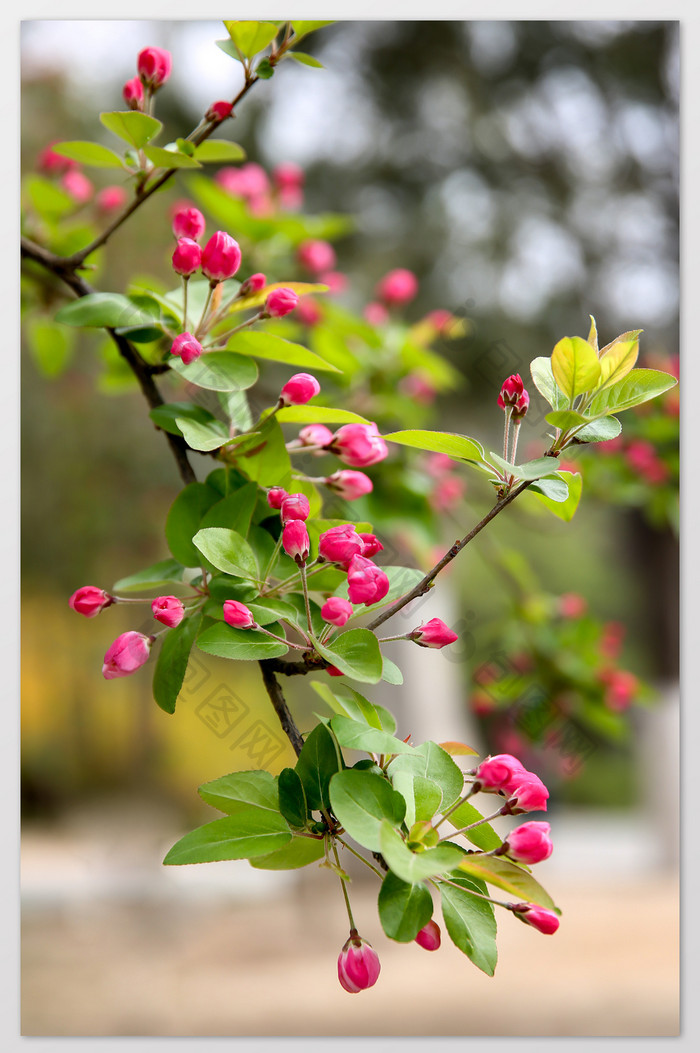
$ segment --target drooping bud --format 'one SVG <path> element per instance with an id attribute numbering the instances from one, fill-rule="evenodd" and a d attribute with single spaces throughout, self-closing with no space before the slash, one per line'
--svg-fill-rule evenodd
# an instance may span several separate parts
<path id="1" fill-rule="evenodd" d="M 130 675 L 147 662 L 155 638 L 136 631 L 129 631 L 122 634 L 114 641 L 105 654 L 102 672 L 105 679 L 111 679 Z"/>
<path id="2" fill-rule="evenodd" d="M 338 429 L 330 446 L 331 452 L 335 453 L 341 461 L 353 467 L 365 467 L 383 460 L 388 454 L 388 449 L 384 440 L 379 433 L 375 422 L 368 425 L 360 424 L 347 424 Z"/>
<path id="3" fill-rule="evenodd" d="M 321 392 L 320 384 L 313 375 L 306 373 L 299 373 L 291 377 L 282 388 L 280 394 L 280 402 L 285 406 L 305 404 Z"/>
<path id="4" fill-rule="evenodd" d="M 252 613 L 246 605 L 239 601 L 230 599 L 225 601 L 223 605 L 224 621 L 229 625 L 235 628 L 244 629 L 252 628 L 256 624 Z"/>
<path id="5" fill-rule="evenodd" d="M 69 599 L 69 606 L 75 611 L 89 618 L 95 617 L 103 610 L 110 606 L 115 602 L 114 598 L 105 591 L 94 586 L 84 586 L 75 591 Z"/>
<path id="6" fill-rule="evenodd" d="M 528 903 L 520 903 L 511 908 L 514 915 L 520 920 L 533 927 L 543 934 L 552 934 L 556 932 L 560 924 L 558 916 L 552 911 L 534 904 Z"/>
<path id="7" fill-rule="evenodd" d="M 533 772 L 525 771 L 519 775 L 515 774 L 505 789 L 508 800 L 508 806 L 510 814 L 518 814 L 531 811 L 546 811 L 549 792 L 543 782 Z"/>
<path id="8" fill-rule="evenodd" d="M 318 446 L 323 447 L 332 442 L 333 434 L 324 424 L 310 424 L 301 429 L 298 436 L 298 440 L 305 446 Z"/>
<path id="9" fill-rule="evenodd" d="M 184 332 L 175 338 L 171 347 L 171 353 L 176 356 L 180 357 L 185 365 L 187 365 L 199 358 L 203 350 L 201 344 L 193 335 L 188 332 Z"/>
<path id="10" fill-rule="evenodd" d="M 338 975 L 342 988 L 351 993 L 357 993 L 374 985 L 378 978 L 380 971 L 380 962 L 377 954 L 367 941 L 356 935 L 350 937 L 343 947 L 338 959 Z"/>
<path id="11" fill-rule="evenodd" d="M 431 919 L 420 931 L 415 938 L 415 942 L 425 950 L 432 951 L 439 949 L 441 942 L 441 932 L 437 923 Z"/>
<path id="12" fill-rule="evenodd" d="M 410 633 L 408 638 L 423 647 L 439 649 L 456 641 L 458 637 L 440 618 L 433 618 Z"/>
<path id="13" fill-rule="evenodd" d="M 488 757 L 478 766 L 475 772 L 475 778 L 481 789 L 487 792 L 497 792 L 505 789 L 514 778 L 523 776 L 526 772 L 523 766 L 517 758 L 509 754 L 502 754 Z"/>

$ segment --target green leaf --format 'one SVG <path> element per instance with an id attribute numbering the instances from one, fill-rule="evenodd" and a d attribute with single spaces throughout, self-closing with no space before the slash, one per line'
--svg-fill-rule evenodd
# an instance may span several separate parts
<path id="1" fill-rule="evenodd" d="M 22 184 L 31 206 L 41 217 L 51 220 L 57 219 L 75 210 L 77 204 L 70 195 L 48 179 L 37 175 L 30 177 Z"/>
<path id="2" fill-rule="evenodd" d="M 528 901 L 550 909 L 556 909 L 550 896 L 529 872 L 509 861 L 498 857 L 474 856 L 465 856 L 459 866 L 460 871 L 498 887 L 522 900 Z"/>
<path id="3" fill-rule="evenodd" d="M 380 850 L 391 871 L 404 882 L 411 884 L 451 871 L 456 868 L 464 857 L 464 853 L 458 846 L 445 843 L 413 853 L 407 846 L 400 835 L 388 820 L 384 818 L 380 825 Z"/>
<path id="4" fill-rule="evenodd" d="M 306 66 L 318 68 L 324 68 L 322 63 L 309 54 L 297 51 L 289 51 L 289 57 Z"/>
<path id="5" fill-rule="evenodd" d="M 245 57 L 252 58 L 270 44 L 277 35 L 278 27 L 276 23 L 267 21 L 224 21 L 225 26 L 234 43 Z"/>
<path id="6" fill-rule="evenodd" d="M 676 378 L 664 372 L 651 369 L 634 369 L 622 380 L 603 390 L 594 397 L 587 409 L 587 413 L 590 417 L 608 415 L 626 410 L 658 396 L 676 385 Z"/>
<path id="7" fill-rule="evenodd" d="M 331 727 L 339 743 L 343 747 L 372 753 L 387 754 L 394 754 L 413 753 L 413 748 L 389 733 L 369 726 L 365 723 L 343 715 L 337 715 L 331 719 Z"/>
<path id="8" fill-rule="evenodd" d="M 233 773 L 216 779 L 200 786 L 198 792 L 204 801 L 230 815 L 238 814 L 253 807 L 272 812 L 276 814 L 280 812 L 277 784 L 273 775 L 265 770 L 252 770 Z"/>
<path id="9" fill-rule="evenodd" d="M 601 365 L 595 351 L 587 341 L 577 337 L 565 337 L 556 344 L 551 357 L 552 372 L 559 388 L 571 404 L 579 394 L 583 394 L 595 387 L 601 375 Z"/>
<path id="10" fill-rule="evenodd" d="M 209 561 L 217 569 L 237 577 L 253 580 L 258 577 L 258 569 L 254 554 L 246 539 L 234 530 L 220 527 L 206 527 L 198 531 L 192 538 L 192 543 Z"/>
<path id="11" fill-rule="evenodd" d="M 534 480 L 550 474 L 559 467 L 559 459 L 550 457 L 543 457 L 518 465 L 511 464 L 492 451 L 489 455 L 490 460 L 504 471 L 512 475 L 518 480 Z"/>
<path id="12" fill-rule="evenodd" d="M 113 587 L 114 592 L 149 591 L 170 584 L 182 584 L 182 577 L 184 569 L 183 565 L 173 559 L 166 559 L 150 566 L 141 571 L 123 578 L 116 582 Z"/>
<path id="13" fill-rule="evenodd" d="M 278 870 L 297 869 L 310 864 L 324 857 L 325 853 L 324 839 L 301 836 L 294 836 L 291 842 L 283 847 L 269 854 L 250 859 L 251 866 L 257 869 Z"/>
<path id="14" fill-rule="evenodd" d="M 124 160 L 113 151 L 97 143 L 86 141 L 67 141 L 51 146 L 54 152 L 88 166 L 114 168 L 126 168 Z"/>
<path id="15" fill-rule="evenodd" d="M 291 463 L 289 453 L 286 448 L 284 435 L 278 421 L 274 417 L 267 420 L 259 430 L 259 438 L 254 448 L 240 455 L 237 462 L 250 479 L 257 481 L 261 487 L 277 486 L 288 487 L 291 482 Z"/>
<path id="16" fill-rule="evenodd" d="M 236 815 L 213 821 L 187 834 L 172 847 L 162 862 L 167 865 L 209 862 L 262 856 L 282 847 L 292 839 L 292 833 L 281 815 L 255 807 L 239 811 Z"/>
<path id="17" fill-rule="evenodd" d="M 554 411 L 546 415 L 545 420 L 554 427 L 563 431 L 567 431 L 579 427 L 588 423 L 588 418 L 577 412 L 572 410 L 562 410 L 558 411 Z"/>
<path id="18" fill-rule="evenodd" d="M 275 68 L 268 58 L 263 58 L 258 63 L 255 69 L 255 73 L 257 77 L 266 80 L 271 78 L 274 74 Z"/>
<path id="19" fill-rule="evenodd" d="M 614 416 L 606 416 L 588 424 L 576 432 L 576 439 L 581 442 L 589 443 L 607 441 L 615 438 L 622 432 L 622 426 L 620 421 Z"/>
<path id="20" fill-rule="evenodd" d="M 278 778 L 279 798 L 279 810 L 292 828 L 302 829 L 306 826 L 309 812 L 302 782 L 300 777 L 294 769 L 288 767 L 281 771 Z"/>
<path id="21" fill-rule="evenodd" d="M 520 500 L 535 501 L 543 505 L 556 516 L 564 521 L 570 521 L 575 513 L 580 502 L 583 480 L 580 474 L 561 471 L 557 474 L 564 479 L 568 488 L 568 496 L 565 501 L 556 501 L 542 493 L 536 493 L 531 487 L 522 495 Z M 532 490 L 532 498 L 527 496 Z"/>
<path id="22" fill-rule="evenodd" d="M 420 883 L 410 884 L 400 880 L 395 874 L 389 872 L 385 875 L 378 897 L 378 910 L 381 924 L 385 933 L 389 938 L 402 942 L 411 942 L 430 920 L 433 912 L 432 898 L 426 886 Z"/>
<path id="23" fill-rule="evenodd" d="M 255 483 L 249 483 L 243 485 L 211 507 L 204 517 L 201 522 L 201 528 L 222 527 L 235 531 L 244 537 L 248 534 L 259 491 Z M 286 606 L 279 604 L 282 609 Z"/>
<path id="24" fill-rule="evenodd" d="M 569 491 L 567 483 L 562 478 L 557 475 L 552 475 L 541 478 L 533 483 L 529 489 L 533 492 L 541 494 L 547 497 L 552 501 L 556 503 L 562 503 L 566 501 L 569 495 Z"/>
<path id="25" fill-rule="evenodd" d="M 189 447 L 195 450 L 208 452 L 219 448 L 229 440 L 230 436 L 226 425 L 219 421 L 203 423 L 186 418 L 176 418 L 175 423 Z"/>
<path id="26" fill-rule="evenodd" d="M 296 771 L 302 782 L 309 808 L 313 810 L 330 807 L 329 786 L 332 777 L 344 767 L 332 734 L 325 725 L 320 723 L 307 736 L 296 764 Z"/>
<path id="27" fill-rule="evenodd" d="M 218 499 L 216 492 L 204 484 L 196 482 L 190 484 L 183 489 L 172 504 L 166 522 L 165 533 L 169 548 L 174 558 L 187 567 L 199 567 L 201 563 L 200 553 L 194 545 L 192 540 L 199 528 L 199 524 L 203 515 Z"/>
<path id="28" fill-rule="evenodd" d="M 276 415 L 280 423 L 306 424 L 315 423 L 331 424 L 360 423 L 366 424 L 370 423 L 366 418 L 349 410 L 332 408 L 321 406 L 308 405 L 291 406 L 282 408 Z"/>
<path id="29" fill-rule="evenodd" d="M 198 612 L 184 618 L 178 626 L 168 630 L 164 637 L 154 672 L 153 681 L 153 692 L 155 700 L 160 708 L 169 713 L 174 713 L 178 696 L 182 688 L 191 650 L 202 622 L 202 613 Z"/>
<path id="30" fill-rule="evenodd" d="M 47 377 L 52 378 L 62 374 L 70 361 L 74 349 L 76 334 L 43 315 L 30 317 L 26 326 L 29 348 L 42 374 Z"/>
<path id="31" fill-rule="evenodd" d="M 368 771 L 348 769 L 335 774 L 329 784 L 330 799 L 333 812 L 353 839 L 366 848 L 377 853 L 380 849 L 380 825 L 383 820 L 395 827 L 399 826 L 405 814 L 405 803 L 402 797 L 394 792 L 387 779 Z M 349 719 L 340 717 L 335 720 Z"/>
<path id="32" fill-rule="evenodd" d="M 196 146 L 193 157 L 200 163 L 230 163 L 245 160 L 246 152 L 239 144 L 229 140 L 209 139 Z"/>
<path id="33" fill-rule="evenodd" d="M 530 369 L 533 381 L 537 389 L 554 410 L 564 409 L 567 404 L 567 399 L 559 389 L 553 376 L 551 359 L 547 357 L 539 357 L 530 362 Z"/>
<path id="34" fill-rule="evenodd" d="M 242 332 L 232 335 L 226 346 L 228 351 L 241 355 L 284 363 L 285 365 L 301 367 L 307 369 L 339 373 L 338 369 L 301 345 L 266 332 Z"/>
<path id="35" fill-rule="evenodd" d="M 383 655 L 383 665 L 382 680 L 392 685 L 399 686 L 404 683 L 403 675 L 399 667 L 385 655 Z"/>
<path id="36" fill-rule="evenodd" d="M 351 629 L 344 632 L 325 647 L 314 640 L 314 648 L 318 653 L 342 672 L 356 680 L 367 683 L 378 683 L 382 676 L 382 657 L 376 636 L 368 629 Z"/>
<path id="37" fill-rule="evenodd" d="M 497 928 L 493 907 L 490 903 L 471 894 L 470 890 L 479 888 L 466 881 L 451 878 L 461 887 L 457 888 L 453 885 L 441 884 L 440 889 L 443 915 L 449 936 L 455 944 L 477 967 L 490 976 L 494 975 L 497 962 L 497 952 L 496 939 Z"/>
<path id="38" fill-rule="evenodd" d="M 502 839 L 489 823 L 483 823 L 471 830 L 465 832 L 464 836 L 479 849 L 488 852 L 500 847 Z M 457 830 L 484 819 L 482 813 L 468 801 L 460 805 L 446 820 Z"/>
<path id="39" fill-rule="evenodd" d="M 436 783 L 442 791 L 442 807 L 447 808 L 454 803 L 463 791 L 464 783 L 464 776 L 461 770 L 444 749 L 434 742 L 428 741 L 415 748 L 411 755 L 403 755 L 390 762 L 388 773 L 392 779 L 395 773 L 402 771 L 426 777 Z"/>
<path id="40" fill-rule="evenodd" d="M 452 433 L 421 430 L 407 430 L 390 433 L 383 436 L 385 440 L 402 445 L 411 447 L 426 451 L 444 453 L 457 460 L 482 462 L 484 453 L 483 447 L 476 440 Z"/>
<path id="41" fill-rule="evenodd" d="M 406 803 L 406 824 L 410 829 L 416 821 L 430 821 L 440 807 L 442 800 L 442 790 L 434 781 L 410 771 L 398 770 L 391 773 L 392 786 L 402 795 Z"/>
<path id="42" fill-rule="evenodd" d="M 204 408 L 196 403 L 182 402 L 173 402 L 154 407 L 149 413 L 150 418 L 157 426 L 165 431 L 175 435 L 183 435 L 177 423 L 178 418 L 204 425 L 212 425 L 216 422 L 221 424 L 214 415 Z"/>
<path id="43" fill-rule="evenodd" d="M 289 651 L 286 644 L 274 640 L 259 631 L 238 629 L 221 622 L 203 631 L 197 641 L 198 648 L 206 653 L 228 659 L 242 661 L 259 660 L 283 656 Z M 272 632 L 278 630 L 276 634 L 281 636 L 283 631 L 277 622 L 267 627 Z"/>
<path id="44" fill-rule="evenodd" d="M 180 376 L 190 383 L 209 390 L 224 391 L 238 391 L 248 389 L 254 385 L 258 377 L 258 369 L 256 364 L 248 358 L 230 351 L 218 351 L 207 353 L 188 365 L 184 364 L 181 358 L 172 355 L 169 364 Z"/>
<path id="45" fill-rule="evenodd" d="M 609 387 L 623 379 L 628 375 L 636 363 L 639 352 L 639 343 L 638 336 L 641 331 L 637 331 L 633 334 L 624 334 L 601 351 L 600 360 L 601 372 L 599 384 L 599 388 Z"/>
<path id="46" fill-rule="evenodd" d="M 112 328 L 138 326 L 150 326 L 153 322 L 153 315 L 136 306 L 128 297 L 121 294 L 108 292 L 101 292 L 86 295 L 63 306 L 55 315 L 55 320 L 63 324 L 81 327 Z"/>
<path id="47" fill-rule="evenodd" d="M 393 734 L 396 730 L 396 721 L 392 714 L 382 706 L 373 704 L 358 692 L 345 684 L 335 684 L 331 685 L 325 682 L 311 681 L 312 687 L 335 713 L 339 715 L 349 717 L 366 725 Z"/>
<path id="48" fill-rule="evenodd" d="M 599 351 L 598 336 L 595 318 L 591 315 L 589 315 L 590 321 L 591 323 L 587 340 L 591 345 L 597 354 Z"/>
<path id="49" fill-rule="evenodd" d="M 103 125 L 119 137 L 137 149 L 144 147 L 149 142 L 159 133 L 163 126 L 159 120 L 141 112 L 140 111 L 121 111 L 105 112 L 100 114 L 100 120 Z"/>
<path id="50" fill-rule="evenodd" d="M 151 146 L 146 146 L 143 151 L 145 155 L 156 167 L 168 169 L 198 169 L 202 167 L 199 161 L 177 150 L 169 150 L 164 148 Z"/>
<path id="51" fill-rule="evenodd" d="M 292 27 L 297 41 L 312 32 L 329 25 L 334 24 L 334 21 L 315 21 L 303 20 L 301 21 L 292 21 Z"/>

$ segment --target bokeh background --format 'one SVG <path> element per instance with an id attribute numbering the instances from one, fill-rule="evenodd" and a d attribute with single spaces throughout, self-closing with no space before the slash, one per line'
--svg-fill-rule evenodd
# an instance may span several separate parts
<path id="1" fill-rule="evenodd" d="M 672 778 L 660 789 L 653 773 L 677 761 L 678 544 L 672 487 L 667 479 L 661 504 L 648 485 L 624 490 L 593 481 L 572 524 L 498 520 L 498 538 L 521 548 L 550 592 L 580 592 L 596 616 L 626 625 L 625 664 L 655 688 L 655 702 L 634 717 L 630 744 L 592 755 L 584 777 L 559 783 L 550 809 L 556 849 L 541 875 L 565 914 L 555 939 L 503 922 L 497 978 L 488 981 L 450 946 L 429 958 L 417 947 L 390 946 L 381 934 L 371 889 L 355 876 L 364 932 L 381 952 L 383 978 L 358 1004 L 337 988 L 333 968 L 343 936 L 338 889 L 324 870 L 290 876 L 253 871 L 246 863 L 163 869 L 159 860 L 181 831 L 206 818 L 194 787 L 251 761 L 198 714 L 199 694 L 226 663 L 199 665 L 174 718 L 154 707 L 147 677 L 104 683 L 99 672 L 105 647 L 131 623 L 121 608 L 110 612 L 110 626 L 78 619 L 66 599 L 81 583 L 105 584 L 166 555 L 161 538 L 163 518 L 179 487 L 175 467 L 127 380 L 93 338 L 79 338 L 60 377 L 49 377 L 28 344 L 23 349 L 23 1033 L 28 1034 L 202 1034 L 669 1035 L 677 1032 L 677 786 Z M 264 167 L 294 160 L 306 169 L 306 210 L 355 216 L 354 232 L 337 243 L 339 268 L 350 277 L 347 305 L 361 308 L 379 277 L 392 267 L 409 266 L 421 280 L 412 318 L 440 306 L 469 318 L 469 335 L 445 349 L 466 385 L 441 403 L 441 426 L 498 440 L 492 398 L 502 378 L 550 349 L 563 334 L 586 334 L 591 313 L 605 342 L 624 330 L 642 327 L 645 352 L 662 360 L 678 354 L 678 24 L 673 22 L 346 21 L 329 26 L 303 45 L 325 64 L 322 72 L 286 62 L 271 82 L 256 85 L 229 132 Z M 22 164 L 30 173 L 48 141 L 96 137 L 99 111 L 121 108 L 121 84 L 133 75 L 137 50 L 152 43 L 173 52 L 174 76 L 159 97 L 159 115 L 175 130 L 190 129 L 213 99 L 233 97 L 239 74 L 213 42 L 226 34 L 217 22 L 24 22 L 22 27 Z M 475 645 L 454 661 L 421 651 L 405 701 L 413 732 L 478 742 L 482 730 L 470 710 L 471 672 L 489 658 L 505 600 L 488 565 L 472 554 L 452 576 L 437 613 L 466 619 Z M 106 254 L 100 287 L 121 290 L 136 270 L 168 277 L 168 243 L 162 229 L 174 190 L 114 237 Z M 264 720 L 268 704 L 253 673 L 242 668 L 235 691 Z M 276 771 L 292 760 L 283 740 L 266 761 Z M 292 707 L 310 713 L 302 686 L 290 685 Z"/>

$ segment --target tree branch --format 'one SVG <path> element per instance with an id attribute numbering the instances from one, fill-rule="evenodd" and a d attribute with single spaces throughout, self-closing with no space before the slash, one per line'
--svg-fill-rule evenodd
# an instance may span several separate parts
<path id="1" fill-rule="evenodd" d="M 266 689 L 281 725 L 298 757 L 303 745 L 303 739 L 292 717 L 287 705 L 281 688 L 275 676 L 275 660 L 259 660 L 259 664 Z"/>

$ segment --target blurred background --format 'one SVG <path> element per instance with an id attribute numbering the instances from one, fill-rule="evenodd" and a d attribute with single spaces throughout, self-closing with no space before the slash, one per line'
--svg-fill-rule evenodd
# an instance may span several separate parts
<path id="1" fill-rule="evenodd" d="M 555 940 L 503 921 L 496 979 L 483 977 L 449 945 L 427 960 L 419 947 L 390 945 L 380 932 L 372 889 L 355 875 L 363 931 L 382 957 L 382 979 L 357 1005 L 336 987 L 335 959 L 344 939 L 336 885 L 322 869 L 290 875 L 254 871 L 245 863 L 162 869 L 162 855 L 183 830 L 210 818 L 194 787 L 227 771 L 258 765 L 278 771 L 293 760 L 290 747 L 275 731 L 255 671 L 238 666 L 234 705 L 270 732 L 254 758 L 245 735 L 230 735 L 206 700 L 230 672 L 224 661 L 195 659 L 174 718 L 154 706 L 147 676 L 106 683 L 100 674 L 103 653 L 116 634 L 134 626 L 122 607 L 109 612 L 109 625 L 79 619 L 66 602 L 80 584 L 104 585 L 166 555 L 161 525 L 180 484 L 168 449 L 154 434 L 141 400 L 102 341 L 82 335 L 45 355 L 35 330 L 61 303 L 52 292 L 24 318 L 23 377 L 23 1034 L 308 1034 L 669 1035 L 677 1032 L 677 782 L 654 773 L 677 770 L 678 656 L 678 400 L 622 419 L 631 439 L 613 453 L 587 452 L 576 460 L 584 481 L 582 504 L 573 522 L 502 516 L 492 544 L 522 553 L 532 571 L 515 600 L 494 571 L 494 551 L 469 552 L 426 611 L 461 627 L 465 643 L 457 652 L 400 654 L 408 688 L 388 688 L 384 703 L 405 714 L 406 732 L 518 752 L 518 732 L 488 702 L 488 674 L 523 615 L 523 596 L 574 596 L 604 625 L 621 627 L 623 665 L 649 689 L 628 717 L 630 734 L 587 751 L 581 771 L 557 743 L 546 756 L 555 852 L 539 873 L 565 915 Z M 409 320 L 441 307 L 466 320 L 466 335 L 439 348 L 464 380 L 457 393 L 440 396 L 439 427 L 499 441 L 494 400 L 501 381 L 568 334 L 585 336 L 593 313 L 603 344 L 625 330 L 643 328 L 644 365 L 678 371 L 678 26 L 676 22 L 379 21 L 335 23 L 307 39 L 303 47 L 323 62 L 324 71 L 285 62 L 271 82 L 258 84 L 227 131 L 265 169 L 290 160 L 306 170 L 304 211 L 348 214 L 355 227 L 335 244 L 348 308 L 363 310 L 378 279 L 392 267 L 409 267 L 421 281 Z M 99 137 L 99 111 L 122 108 L 121 87 L 134 74 L 136 53 L 151 44 L 173 52 L 173 76 L 159 98 L 159 115 L 174 136 L 192 128 L 212 100 L 232 97 L 239 83 L 236 65 L 213 44 L 226 33 L 217 22 L 24 22 L 22 26 L 22 165 L 30 175 L 49 141 Z M 164 210 L 185 193 L 183 184 L 153 201 L 113 237 L 101 263 L 99 287 L 121 291 L 137 270 L 168 280 L 170 242 Z M 303 726 L 313 708 L 301 685 L 289 683 L 289 699 Z M 523 424 L 523 445 L 540 443 L 547 427 L 533 412 Z M 443 549 L 458 529 L 445 514 Z M 310 1013 L 304 991 L 324 993 Z M 269 1018 L 270 991 L 279 1012 Z"/>

